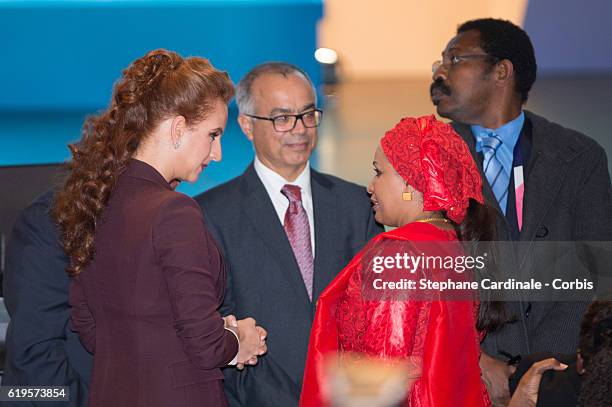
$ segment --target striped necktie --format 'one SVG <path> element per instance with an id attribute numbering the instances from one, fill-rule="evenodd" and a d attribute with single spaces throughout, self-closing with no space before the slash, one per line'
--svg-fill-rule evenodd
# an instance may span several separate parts
<path id="1" fill-rule="evenodd" d="M 497 155 L 497 152 L 502 145 L 502 141 L 499 136 L 492 132 L 487 132 L 478 138 L 484 157 L 483 165 L 484 173 L 504 215 L 506 214 L 510 172 L 504 168 Z"/>

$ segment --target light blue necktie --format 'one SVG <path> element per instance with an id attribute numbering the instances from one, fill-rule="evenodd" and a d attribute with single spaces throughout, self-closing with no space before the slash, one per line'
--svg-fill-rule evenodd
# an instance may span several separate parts
<path id="1" fill-rule="evenodd" d="M 497 153 L 502 144 L 501 138 L 496 134 L 492 132 L 488 132 L 477 138 L 484 156 L 483 167 L 485 175 L 502 211 L 505 216 L 506 211 L 510 174 L 505 170 L 498 157 Z"/>

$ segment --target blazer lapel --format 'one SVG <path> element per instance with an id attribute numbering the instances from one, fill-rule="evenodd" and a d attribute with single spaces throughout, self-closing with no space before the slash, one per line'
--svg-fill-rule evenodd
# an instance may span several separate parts
<path id="1" fill-rule="evenodd" d="M 339 270 L 335 270 L 336 264 L 336 255 L 337 243 L 340 238 L 340 232 L 337 227 L 337 209 L 336 196 L 333 192 L 331 183 L 320 174 L 311 169 L 311 185 L 313 201 L 313 207 L 315 227 L 315 245 L 313 303 L 315 303 L 320 294 L 333 279 Z"/>
<path id="2" fill-rule="evenodd" d="M 241 191 L 244 197 L 241 204 L 244 211 L 254 226 L 264 244 L 269 248 L 273 261 L 277 263 L 279 267 L 272 267 L 267 271 L 277 274 L 278 281 L 287 281 L 293 289 L 299 302 L 303 304 L 307 312 L 311 313 L 312 306 L 297 263 L 288 239 L 271 201 L 263 184 L 257 175 L 252 164 L 244 172 L 241 187 Z"/>
<path id="3" fill-rule="evenodd" d="M 548 233 L 548 229 L 551 225 L 541 224 L 547 213 L 555 202 L 566 175 L 567 168 L 562 152 L 556 149 L 556 144 L 547 130 L 543 119 L 528 112 L 524 112 L 532 124 L 533 146 L 525 183 L 523 228 L 519 239 L 525 243 L 520 248 L 525 251 L 519 255 L 520 260 L 519 267 L 523 274 L 523 278 L 537 278 L 537 270 L 524 263 L 532 249 L 532 244 L 539 233 Z M 531 326 L 537 326 L 555 304 L 554 300 L 536 304 L 537 311 L 532 312 Z"/>
<path id="4" fill-rule="evenodd" d="M 524 212 L 523 231 L 522 229 L 520 241 L 533 241 L 540 226 L 545 227 L 548 225 L 541 225 L 542 220 L 555 201 L 566 175 L 567 165 L 564 165 L 564 160 L 554 148 L 555 144 L 546 130 L 539 122 L 543 119 L 526 112 L 529 119 L 532 123 L 533 145 L 527 176 L 525 181 Z"/>

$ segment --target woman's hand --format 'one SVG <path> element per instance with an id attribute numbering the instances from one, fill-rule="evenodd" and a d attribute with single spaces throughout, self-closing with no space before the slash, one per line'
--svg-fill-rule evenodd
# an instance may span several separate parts
<path id="1" fill-rule="evenodd" d="M 235 321 L 240 344 L 240 348 L 238 354 L 238 358 L 237 369 L 242 370 L 245 365 L 255 365 L 257 362 L 257 357 L 266 353 L 267 349 L 265 341 L 268 333 L 261 327 L 256 325 L 256 321 L 252 318 L 244 318 L 246 319 L 236 321 L 235 319 L 228 322 L 233 322 Z M 233 316 L 229 316 L 225 318 L 232 317 Z"/>
<path id="2" fill-rule="evenodd" d="M 537 404 L 539 388 L 543 373 L 548 370 L 552 369 L 560 371 L 566 369 L 568 365 L 561 363 L 553 358 L 548 358 L 534 363 L 524 375 L 521 379 L 517 388 L 508 406 L 509 407 L 535 407 Z"/>

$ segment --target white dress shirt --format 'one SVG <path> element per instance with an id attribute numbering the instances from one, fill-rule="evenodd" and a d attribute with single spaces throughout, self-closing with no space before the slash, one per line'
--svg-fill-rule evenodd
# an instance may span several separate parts
<path id="1" fill-rule="evenodd" d="M 277 173 L 267 167 L 255 155 L 254 164 L 254 168 L 258 176 L 262 182 L 272 202 L 280 221 L 283 226 L 286 212 L 289 206 L 289 200 L 281 191 L 284 185 L 289 184 L 299 186 L 301 190 L 302 204 L 307 214 L 309 223 L 312 253 L 314 259 L 315 249 L 314 218 L 311 185 L 310 168 L 309 161 L 300 175 L 292 182 L 287 180 Z"/>

